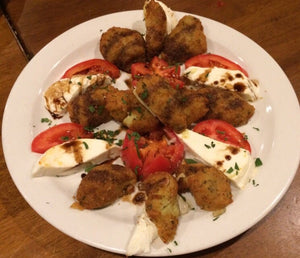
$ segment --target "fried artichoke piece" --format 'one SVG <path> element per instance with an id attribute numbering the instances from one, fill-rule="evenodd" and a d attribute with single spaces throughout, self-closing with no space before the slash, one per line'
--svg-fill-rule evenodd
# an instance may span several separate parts
<path id="1" fill-rule="evenodd" d="M 127 72 L 130 72 L 131 64 L 138 62 L 145 62 L 146 58 L 146 53 L 145 42 L 143 36 L 137 31 L 128 28 L 112 27 L 102 34 L 100 41 L 100 51 L 105 59 L 116 65 L 120 69 Z"/>
<path id="2" fill-rule="evenodd" d="M 204 97 L 195 91 L 184 88 L 180 89 L 173 89 L 164 78 L 157 75 L 148 75 L 139 80 L 136 86 L 134 93 L 141 102 L 161 121 L 161 123 L 179 133 L 188 127 L 193 123 L 204 117 L 208 110 L 207 106 L 208 100 Z"/>
<path id="3" fill-rule="evenodd" d="M 203 119 L 218 119 L 223 120 L 231 124 L 236 127 L 238 127 L 247 124 L 249 120 L 253 115 L 256 109 L 244 99 L 239 93 L 230 91 L 223 89 L 211 87 L 204 87 L 198 90 L 197 89 L 198 94 L 205 96 L 209 101 L 208 106 L 209 110 Z"/>
<path id="4" fill-rule="evenodd" d="M 152 0 L 148 0 L 150 1 L 145 1 L 144 8 L 144 14 L 146 30 L 146 37 L 145 35 L 146 47 L 147 59 L 150 60 L 155 56 L 158 56 L 163 48 L 164 40 L 167 34 L 167 18 L 163 9 L 158 2 Z"/>
<path id="5" fill-rule="evenodd" d="M 109 113 L 105 108 L 106 102 L 106 95 L 110 92 L 115 92 L 116 90 L 114 87 L 109 85 L 104 87 L 100 86 L 94 87 L 90 87 L 83 93 L 77 96 L 68 106 L 68 110 L 70 118 L 72 122 L 80 124 L 85 127 L 92 128 L 96 127 L 103 123 L 110 121 L 111 117 Z"/>
<path id="6" fill-rule="evenodd" d="M 180 19 L 176 27 L 172 31 L 165 39 L 162 57 L 165 60 L 170 64 L 183 63 L 188 59 L 196 55 L 202 54 L 207 51 L 207 46 L 206 37 L 203 31 L 203 27 L 201 21 L 195 17 L 187 15 Z"/>
<path id="7" fill-rule="evenodd" d="M 195 164 L 184 164 L 180 166 L 177 172 L 177 175 L 179 187 L 179 192 L 183 192 L 190 191 L 194 198 L 198 206 L 203 209 L 209 211 L 215 211 L 223 209 L 233 201 L 232 198 L 230 183 L 229 179 L 220 171 L 213 167 L 204 165 L 205 164 L 197 163 Z"/>
<path id="8" fill-rule="evenodd" d="M 178 218 L 180 214 L 177 198 L 178 185 L 176 180 L 173 176 L 166 172 L 155 172 L 157 173 L 150 174 L 142 183 L 147 195 L 147 199 L 145 205 L 146 212 L 150 219 L 156 226 L 158 231 L 158 235 L 164 243 L 168 243 L 173 240 L 176 234 L 178 223 Z"/>
<path id="9" fill-rule="evenodd" d="M 119 165 L 107 164 L 103 164 L 95 167 L 83 178 L 79 186 L 76 197 L 77 200 L 82 207 L 86 209 L 96 209 L 105 207 L 112 204 L 121 197 L 125 195 L 129 194 L 134 191 L 134 186 L 137 180 L 135 173 L 130 169 Z"/>

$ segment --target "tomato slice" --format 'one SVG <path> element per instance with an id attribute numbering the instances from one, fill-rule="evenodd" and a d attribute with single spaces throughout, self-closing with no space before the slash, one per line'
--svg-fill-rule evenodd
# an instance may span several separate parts
<path id="1" fill-rule="evenodd" d="M 230 60 L 218 55 L 212 54 L 201 54 L 203 55 L 198 55 L 193 57 L 189 59 L 185 62 L 185 67 L 187 68 L 191 66 L 208 67 L 218 67 L 233 70 L 238 70 L 245 74 L 248 78 L 248 74 L 246 70 L 241 67 L 241 66 Z"/>
<path id="2" fill-rule="evenodd" d="M 68 69 L 61 78 L 71 78 L 73 75 L 78 74 L 99 74 L 97 73 L 107 74 L 111 77 L 115 79 L 119 77 L 120 75 L 120 70 L 113 64 L 106 60 L 100 59 L 91 59 L 76 64 Z"/>
<path id="3" fill-rule="evenodd" d="M 154 173 L 158 171 L 163 171 L 173 173 L 182 161 L 184 154 L 184 146 L 178 138 L 175 133 L 169 130 L 165 130 L 165 135 L 168 139 L 163 138 L 158 140 L 151 139 L 147 139 L 134 132 L 128 131 L 125 137 L 122 148 L 121 157 L 126 166 L 130 168 L 137 173 L 140 179 L 145 179 L 149 174 Z"/>
<path id="4" fill-rule="evenodd" d="M 157 74 L 167 79 L 171 86 L 175 88 L 181 88 L 184 86 L 184 82 L 180 80 L 180 66 L 169 66 L 167 62 L 164 60 L 160 58 L 156 57 L 154 57 L 151 61 L 150 63 L 136 63 L 132 64 L 131 69 L 131 73 L 133 80 L 134 80 L 133 85 L 135 85 L 135 80 L 137 80 L 142 76 L 149 74 Z"/>
<path id="5" fill-rule="evenodd" d="M 198 123 L 193 129 L 193 131 L 199 133 L 216 140 L 233 145 L 238 147 L 243 148 L 251 152 L 251 148 L 249 142 L 246 140 L 244 135 L 238 131 L 235 127 L 228 123 L 222 120 L 212 119 L 208 119 L 210 120 L 205 120 Z"/>
<path id="6" fill-rule="evenodd" d="M 92 138 L 94 133 L 88 132 L 79 124 L 73 123 L 64 123 L 62 124 L 56 125 L 42 132 L 35 137 L 32 142 L 31 147 L 31 151 L 39 153 L 43 153 L 50 148 L 56 145 L 60 144 L 69 140 L 74 140 L 80 138 Z"/>

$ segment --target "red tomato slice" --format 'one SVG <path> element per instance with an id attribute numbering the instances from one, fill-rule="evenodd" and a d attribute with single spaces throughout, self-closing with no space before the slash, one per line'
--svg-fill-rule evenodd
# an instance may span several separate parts
<path id="1" fill-rule="evenodd" d="M 129 130 L 128 130 L 124 139 L 122 147 L 121 156 L 122 159 L 125 165 L 126 166 L 132 169 L 136 174 L 140 174 L 143 164 L 139 150 L 139 146 L 141 145 L 141 140 L 140 135 L 136 133 Z"/>
<path id="2" fill-rule="evenodd" d="M 245 138 L 243 134 L 238 131 L 235 127 L 228 123 L 224 121 L 215 119 L 209 119 L 211 120 L 206 120 L 198 123 L 193 129 L 193 131 L 219 141 L 233 145 L 238 147 L 243 148 L 251 152 L 251 148 L 249 143 Z"/>
<path id="3" fill-rule="evenodd" d="M 148 74 L 153 74 L 153 71 L 149 68 L 147 64 L 142 62 L 138 62 L 140 63 L 135 63 L 131 65 L 131 74 L 134 79 L 138 79 L 141 76 Z"/>
<path id="4" fill-rule="evenodd" d="M 92 138 L 94 133 L 88 132 L 80 125 L 75 123 L 64 123 L 62 124 L 56 125 L 42 132 L 35 137 L 32 142 L 31 147 L 31 151 L 39 153 L 43 153 L 50 148 L 56 145 L 60 144 L 69 140 L 74 140 L 80 138 Z"/>
<path id="5" fill-rule="evenodd" d="M 184 146 L 174 133 L 170 131 L 166 131 L 166 136 L 168 137 L 168 141 L 164 138 L 160 140 L 150 140 L 145 138 L 134 132 L 128 131 L 125 137 L 122 148 L 121 157 L 126 166 L 127 166 L 137 173 L 140 179 L 144 179 L 150 174 L 159 171 L 165 171 L 171 173 L 178 167 L 182 160 L 184 155 Z"/>
<path id="6" fill-rule="evenodd" d="M 213 54 L 201 54 L 203 55 L 198 55 L 193 57 L 189 59 L 185 62 L 185 67 L 187 68 L 191 66 L 208 67 L 218 67 L 233 70 L 238 70 L 245 74 L 248 78 L 248 74 L 246 70 L 245 70 L 239 65 L 221 56 Z"/>
<path id="7" fill-rule="evenodd" d="M 115 79 L 119 77 L 120 75 L 120 70 L 113 64 L 106 60 L 100 59 L 89 59 L 91 60 L 84 61 L 74 65 L 67 70 L 62 77 L 63 78 L 71 78 L 73 75 L 78 74 L 96 74 L 98 73 L 107 74 L 111 77 Z"/>

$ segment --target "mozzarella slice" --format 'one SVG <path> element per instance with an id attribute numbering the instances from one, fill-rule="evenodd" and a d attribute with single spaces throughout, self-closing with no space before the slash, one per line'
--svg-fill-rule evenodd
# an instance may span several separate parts
<path id="1" fill-rule="evenodd" d="M 145 211 L 144 211 L 139 217 L 133 233 L 128 245 L 126 255 L 129 256 L 136 255 L 149 252 L 151 247 L 151 243 L 158 237 L 157 229 L 155 225 L 150 219 L 147 215 Z"/>
<path id="2" fill-rule="evenodd" d="M 101 85 L 105 86 L 111 84 L 112 80 L 108 75 L 100 74 L 95 75 L 75 75 L 70 78 L 65 78 L 58 81 L 54 83 L 46 90 L 44 94 L 45 106 L 48 111 L 49 111 L 53 118 L 61 118 L 66 112 L 68 103 L 72 101 L 78 95 L 89 87 L 93 85 Z"/>
<path id="3" fill-rule="evenodd" d="M 184 72 L 184 76 L 188 78 L 189 80 L 198 82 L 199 84 L 203 84 L 209 86 L 218 87 L 232 91 L 240 92 L 244 98 L 249 101 L 254 101 L 258 99 L 259 95 L 259 86 L 256 81 L 251 80 L 244 74 L 238 70 L 230 70 L 216 67 L 212 68 L 206 68 L 200 67 L 192 66 L 187 68 Z"/>
<path id="4" fill-rule="evenodd" d="M 167 34 L 170 34 L 171 32 L 176 26 L 178 22 L 178 21 L 173 10 L 172 10 L 162 2 L 160 1 L 154 1 L 157 2 L 159 4 L 165 13 L 167 20 Z"/>
<path id="5" fill-rule="evenodd" d="M 184 143 L 188 151 L 189 151 L 200 161 L 208 165 L 214 166 L 225 174 L 236 186 L 240 188 L 244 188 L 246 184 L 250 181 L 252 177 L 254 172 L 253 165 L 253 160 L 249 151 L 245 149 L 233 146 L 210 138 L 202 135 L 193 131 L 187 129 L 178 135 L 178 136 Z"/>
<path id="6" fill-rule="evenodd" d="M 76 168 L 80 165 L 89 162 L 93 164 L 98 164 L 102 163 L 107 160 L 114 159 L 120 155 L 120 147 L 115 145 L 109 145 L 106 141 L 102 140 L 94 139 L 78 139 L 73 141 L 69 141 L 59 145 L 57 145 L 47 150 L 41 157 L 35 165 L 33 169 L 33 177 L 48 176 L 62 176 L 72 174 L 77 172 Z"/>

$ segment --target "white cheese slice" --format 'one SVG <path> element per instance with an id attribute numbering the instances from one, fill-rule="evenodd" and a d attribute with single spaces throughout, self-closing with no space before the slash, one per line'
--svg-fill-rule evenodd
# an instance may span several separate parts
<path id="1" fill-rule="evenodd" d="M 35 165 L 33 169 L 32 175 L 35 177 L 46 176 L 63 176 L 75 173 L 77 172 L 76 168 L 80 165 L 86 163 L 98 164 L 102 163 L 107 160 L 113 159 L 119 156 L 121 148 L 115 145 L 109 145 L 106 141 L 97 139 L 78 139 L 73 141 L 69 141 L 59 145 L 57 145 L 47 150 L 41 157 Z"/>
<path id="2" fill-rule="evenodd" d="M 253 163 L 254 163 L 250 153 L 248 150 L 230 145 L 210 138 L 202 135 L 191 130 L 186 129 L 186 130 L 179 134 L 176 135 L 182 140 L 186 147 L 187 151 L 190 151 L 199 161 L 211 166 L 215 167 L 224 173 L 235 185 L 240 188 L 244 188 L 246 184 L 250 181 L 253 176 L 254 171 Z"/>
<path id="3" fill-rule="evenodd" d="M 145 253 L 150 252 L 151 244 L 158 236 L 157 229 L 155 225 L 150 219 L 147 215 L 145 211 L 139 216 L 139 217 L 133 233 L 129 242 L 127 249 L 126 255 L 129 256 L 141 254 Z"/>
<path id="4" fill-rule="evenodd" d="M 89 87 L 96 84 L 103 85 L 103 86 L 111 84 L 112 80 L 108 75 L 100 74 L 95 75 L 75 75 L 70 78 L 65 78 L 58 81 L 54 83 L 46 90 L 44 94 L 45 106 L 46 108 L 54 118 L 61 118 L 67 111 L 67 105 L 77 96 L 82 92 L 83 92 Z"/>
<path id="5" fill-rule="evenodd" d="M 157 2 L 159 4 L 165 13 L 167 20 L 167 34 L 170 34 L 173 29 L 175 28 L 178 22 L 178 21 L 174 12 L 166 5 L 163 2 L 159 1 L 154 1 Z"/>
<path id="6" fill-rule="evenodd" d="M 192 66 L 187 68 L 184 72 L 184 76 L 188 78 L 189 80 L 198 82 L 205 85 L 214 87 L 218 87 L 232 91 L 240 92 L 244 98 L 249 101 L 256 101 L 259 97 L 259 87 L 258 83 L 253 80 L 251 80 L 244 74 L 238 70 L 230 70 L 216 67 L 212 68 L 207 68 Z"/>

